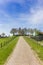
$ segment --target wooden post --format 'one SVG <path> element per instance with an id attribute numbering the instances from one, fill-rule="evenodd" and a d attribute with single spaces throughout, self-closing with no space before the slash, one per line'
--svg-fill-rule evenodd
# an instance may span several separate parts
<path id="1" fill-rule="evenodd" d="M 1 44 L 1 49 L 2 47 L 2 42 Z"/>

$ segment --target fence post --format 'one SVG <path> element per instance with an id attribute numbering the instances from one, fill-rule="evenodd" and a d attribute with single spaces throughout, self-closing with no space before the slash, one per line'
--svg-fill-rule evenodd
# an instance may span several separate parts
<path id="1" fill-rule="evenodd" d="M 1 49 L 2 47 L 2 42 L 1 44 Z"/>

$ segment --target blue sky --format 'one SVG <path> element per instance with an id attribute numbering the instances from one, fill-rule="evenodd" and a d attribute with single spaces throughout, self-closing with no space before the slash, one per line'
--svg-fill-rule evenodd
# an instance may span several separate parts
<path id="1" fill-rule="evenodd" d="M 4 33 L 9 34 L 10 30 L 13 28 L 20 28 L 18 27 L 25 28 L 23 27 L 30 28 L 36 28 L 41 30 L 42 32 L 43 30 L 43 0 L 0 0 L 0 35 L 2 32 L 6 32 Z"/>

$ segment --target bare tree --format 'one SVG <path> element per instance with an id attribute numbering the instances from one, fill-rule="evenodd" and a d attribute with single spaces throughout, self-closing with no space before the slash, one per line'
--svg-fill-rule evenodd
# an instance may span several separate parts
<path id="1" fill-rule="evenodd" d="M 10 32 L 12 34 L 13 34 L 14 37 L 15 33 L 17 33 L 17 29 L 16 28 L 12 28 Z"/>
<path id="2" fill-rule="evenodd" d="M 21 35 L 21 28 L 18 29 L 18 34 Z"/>
<path id="3" fill-rule="evenodd" d="M 5 37 L 5 33 L 2 33 L 1 36 L 4 37 Z"/>

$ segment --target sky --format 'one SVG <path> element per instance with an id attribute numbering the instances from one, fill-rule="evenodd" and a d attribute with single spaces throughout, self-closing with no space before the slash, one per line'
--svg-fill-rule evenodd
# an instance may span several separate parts
<path id="1" fill-rule="evenodd" d="M 0 0 L 0 34 L 4 32 L 4 33 L 9 34 L 11 29 L 14 28 L 19 28 L 19 27 L 23 28 L 27 27 L 25 28 L 36 28 L 42 31 L 43 31 L 43 0 Z"/>

